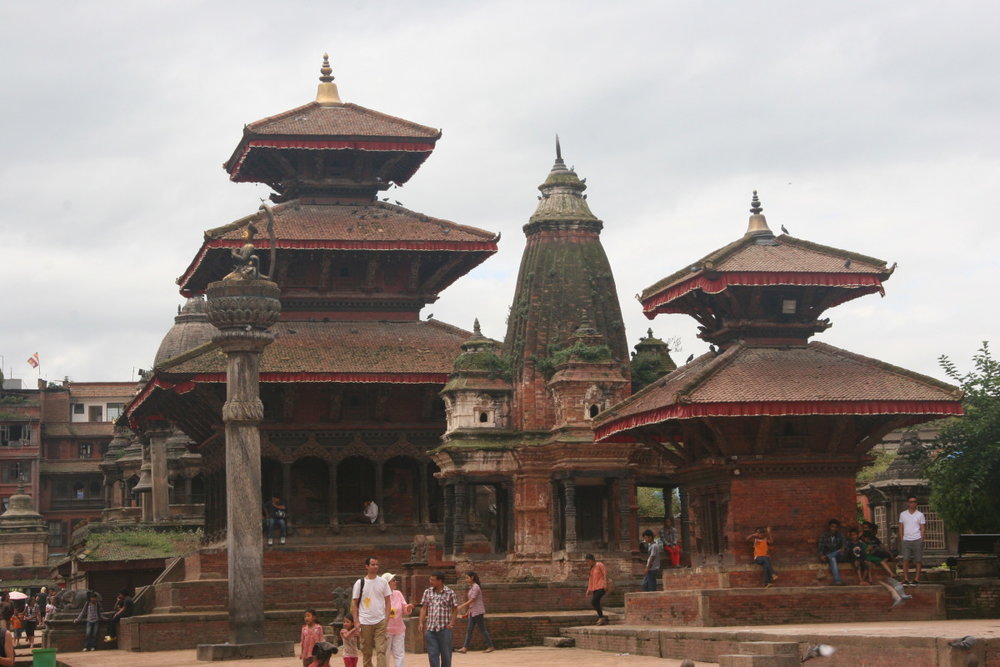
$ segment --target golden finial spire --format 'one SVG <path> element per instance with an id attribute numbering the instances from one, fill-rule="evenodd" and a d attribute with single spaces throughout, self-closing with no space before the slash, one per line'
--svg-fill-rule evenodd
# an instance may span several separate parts
<path id="1" fill-rule="evenodd" d="M 748 228 L 745 235 L 750 235 L 761 238 L 762 240 L 773 239 L 774 235 L 769 228 L 765 217 L 762 213 L 763 209 L 756 191 L 754 189 L 751 204 L 751 215 L 749 219 Z"/>
<path id="2" fill-rule="evenodd" d="M 329 62 L 329 57 L 327 53 L 324 53 L 321 69 L 320 83 L 318 87 L 316 100 L 320 105 L 325 106 L 337 105 L 342 104 L 336 84 L 333 82 L 332 69 Z"/>

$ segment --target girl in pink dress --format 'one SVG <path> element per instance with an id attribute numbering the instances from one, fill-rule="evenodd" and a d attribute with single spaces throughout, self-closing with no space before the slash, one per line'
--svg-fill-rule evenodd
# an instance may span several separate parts
<path id="1" fill-rule="evenodd" d="M 301 653 L 300 657 L 304 667 L 309 667 L 314 661 L 312 655 L 314 645 L 319 642 L 325 641 L 323 629 L 322 625 L 317 622 L 317 612 L 311 609 L 304 612 L 304 625 L 302 626 L 300 639 L 301 649 Z"/>

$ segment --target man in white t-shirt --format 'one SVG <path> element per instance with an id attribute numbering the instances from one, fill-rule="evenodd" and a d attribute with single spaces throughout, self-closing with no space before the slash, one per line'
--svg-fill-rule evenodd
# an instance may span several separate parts
<path id="1" fill-rule="evenodd" d="M 366 576 L 358 580 L 353 587 L 351 608 L 353 617 L 360 628 L 360 646 L 364 667 L 373 667 L 372 656 L 374 651 L 378 667 L 386 667 L 387 626 L 391 604 L 391 590 L 388 583 L 378 575 L 379 565 L 377 558 L 370 556 L 365 559 Z"/>
<path id="2" fill-rule="evenodd" d="M 904 585 L 911 586 L 918 584 L 922 568 L 922 541 L 924 536 L 926 520 L 924 514 L 917 509 L 918 499 L 912 496 L 907 499 L 907 509 L 900 513 L 899 524 L 900 553 L 903 559 L 903 567 Z M 915 577 L 912 582 L 909 578 L 909 565 L 912 560 L 915 565 Z"/>

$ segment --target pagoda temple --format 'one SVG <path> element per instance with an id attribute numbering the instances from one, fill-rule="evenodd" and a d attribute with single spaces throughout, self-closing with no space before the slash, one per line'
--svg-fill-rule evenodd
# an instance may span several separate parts
<path id="1" fill-rule="evenodd" d="M 441 131 L 341 100 L 325 55 L 315 101 L 245 126 L 241 140 L 224 166 L 232 181 L 268 184 L 273 202 L 236 221 L 205 232 L 201 246 L 178 282 L 182 296 L 195 298 L 232 269 L 234 257 L 250 245 L 258 271 L 280 285 L 281 319 L 272 329 L 276 339 L 263 354 L 260 379 L 265 415 L 262 427 L 262 494 L 283 496 L 289 508 L 289 518 L 298 536 L 335 534 L 360 519 L 363 500 L 373 500 L 379 505 L 378 527 L 399 526 L 400 541 L 408 545 L 413 534 L 442 521 L 442 490 L 434 475 L 439 469 L 426 453 L 438 445 L 445 426 L 443 400 L 437 395 L 446 382 L 468 331 L 418 315 L 445 288 L 496 252 L 499 235 L 411 211 L 378 195 L 409 180 L 434 149 Z M 211 325 L 199 326 L 193 319 L 203 301 L 186 304 L 184 330 L 173 330 L 161 347 L 150 376 L 125 414 L 154 452 L 181 431 L 202 458 L 206 534 L 211 541 L 224 534 L 226 517 L 222 406 L 225 399 L 225 355 L 211 340 Z"/>
<path id="2" fill-rule="evenodd" d="M 770 232 L 755 191 L 747 231 L 742 237 L 643 290 L 640 299 L 647 318 L 669 313 L 689 314 L 699 323 L 699 336 L 711 345 L 710 350 L 603 413 L 595 420 L 596 439 L 603 444 L 635 439 L 656 448 L 675 465 L 674 475 L 689 500 L 691 539 L 685 547 L 696 570 L 665 571 L 665 588 L 723 588 L 760 585 L 758 568 L 750 563 L 746 538 L 756 527 L 770 525 L 776 537 L 777 567 L 784 585 L 814 584 L 818 568 L 815 542 L 831 517 L 847 525 L 855 521 L 855 476 L 870 459 L 867 452 L 890 431 L 933 419 L 962 413 L 960 391 L 937 380 L 815 341 L 810 337 L 832 326 L 823 314 L 830 308 L 867 294 L 880 293 L 894 269 L 879 259 Z"/>

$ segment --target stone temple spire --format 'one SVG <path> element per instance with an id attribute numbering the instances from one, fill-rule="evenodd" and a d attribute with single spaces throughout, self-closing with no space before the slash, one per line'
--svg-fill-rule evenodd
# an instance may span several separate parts
<path id="1" fill-rule="evenodd" d="M 563 160 L 561 146 L 557 138 L 555 163 L 539 188 L 542 194 L 537 209 L 523 229 L 527 238 L 503 349 L 512 364 L 514 390 L 513 429 L 548 429 L 554 425 L 557 416 L 546 386 L 563 351 L 575 344 L 574 334 L 585 320 L 610 350 L 610 362 L 626 369 L 629 358 L 622 317 L 611 268 L 599 238 L 604 224 L 591 212 L 583 194 L 587 184 Z"/>

